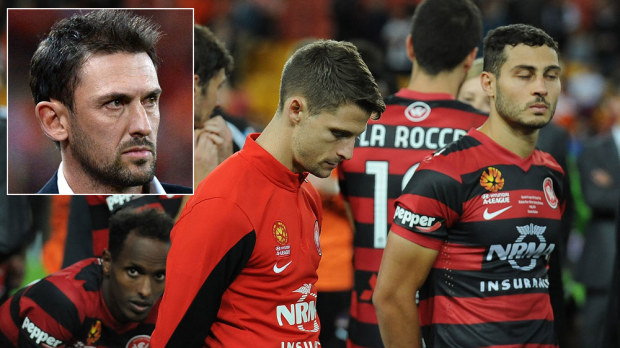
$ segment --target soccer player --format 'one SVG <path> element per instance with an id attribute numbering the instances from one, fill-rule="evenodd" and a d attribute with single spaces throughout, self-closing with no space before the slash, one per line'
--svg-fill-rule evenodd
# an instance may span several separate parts
<path id="1" fill-rule="evenodd" d="M 363 132 L 369 117 L 378 118 L 385 108 L 376 83 L 354 46 L 350 43 L 321 40 L 301 47 L 286 62 L 282 74 L 279 105 L 273 118 L 261 134 L 252 134 L 247 140 L 243 149 L 218 166 L 198 187 L 196 193 L 185 207 L 172 232 L 172 246 L 168 260 L 166 290 L 150 347 L 287 347 L 296 346 L 319 347 L 319 321 L 316 315 L 316 272 L 321 255 L 319 239 L 321 227 L 321 208 L 318 193 L 306 179 L 308 173 L 327 178 L 340 161 L 351 158 L 356 137 Z"/>
<path id="2" fill-rule="evenodd" d="M 44 133 L 59 145 L 61 162 L 57 171 L 38 193 L 82 194 L 87 193 L 111 194 L 120 193 L 192 193 L 192 188 L 160 183 L 154 174 L 157 156 L 157 137 L 160 119 L 159 100 L 162 92 L 157 75 L 158 58 L 155 48 L 161 34 L 156 24 L 143 17 L 137 16 L 128 11 L 104 9 L 76 15 L 56 22 L 47 36 L 39 45 L 31 60 L 30 71 L 30 85 L 35 104 L 35 113 Z"/>
<path id="3" fill-rule="evenodd" d="M 482 126 L 423 160 L 398 200 L 373 297 L 385 347 L 557 347 L 548 289 L 547 260 L 559 241 L 565 191 L 562 168 L 550 155 L 535 149 L 539 130 L 551 121 L 561 89 L 557 43 L 543 31 L 528 25 L 518 24 L 497 28 L 489 32 L 484 41 L 484 67 L 481 80 L 483 88 L 492 101 L 488 120 Z M 416 290 L 420 302 L 416 306 Z"/>
<path id="4" fill-rule="evenodd" d="M 0 307 L 0 347 L 144 347 L 148 345 L 157 314 L 157 306 L 164 288 L 166 259 L 170 244 L 169 234 L 174 221 L 159 209 L 123 209 L 110 217 L 110 235 L 109 248 L 104 251 L 103 257 L 86 259 L 50 275 L 19 291 Z"/>
<path id="5" fill-rule="evenodd" d="M 233 153 L 233 135 L 222 116 L 213 116 L 213 112 L 219 102 L 221 91 L 226 83 L 227 75 L 231 73 L 233 66 L 233 59 L 226 48 L 207 27 L 195 24 L 194 29 L 194 144 L 194 188 L 218 165 Z"/>
<path id="6" fill-rule="evenodd" d="M 354 222 L 354 262 L 355 272 L 348 340 L 351 347 L 383 347 L 376 316 L 371 300 L 379 266 L 394 211 L 393 204 L 420 161 L 427 155 L 461 137 L 470 129 L 481 125 L 486 119 L 486 114 L 454 99 L 458 90 L 474 61 L 482 35 L 482 23 L 480 11 L 471 1 L 453 0 L 426 0 L 419 5 L 414 13 L 410 36 L 407 41 L 407 49 L 413 64 L 409 85 L 386 99 L 386 111 L 380 120 L 369 122 L 366 130 L 357 142 L 352 160 L 341 162 L 340 183 L 341 190 L 350 208 Z"/>

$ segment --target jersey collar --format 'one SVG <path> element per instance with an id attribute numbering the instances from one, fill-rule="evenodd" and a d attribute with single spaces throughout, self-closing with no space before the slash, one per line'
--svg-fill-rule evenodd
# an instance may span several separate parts
<path id="1" fill-rule="evenodd" d="M 300 173 L 295 173 L 286 167 L 262 147 L 255 141 L 261 133 L 252 133 L 247 138 L 243 149 L 239 154 L 248 160 L 264 175 L 275 184 L 291 191 L 297 191 L 308 175 L 308 172 Z"/>

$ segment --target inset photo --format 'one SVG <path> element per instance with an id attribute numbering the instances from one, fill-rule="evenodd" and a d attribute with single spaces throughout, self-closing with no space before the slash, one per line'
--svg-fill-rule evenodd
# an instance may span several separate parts
<path id="1" fill-rule="evenodd" d="M 193 9 L 7 9 L 7 130 L 8 134 L 7 163 L 7 193 L 15 194 L 191 194 L 193 182 Z"/>

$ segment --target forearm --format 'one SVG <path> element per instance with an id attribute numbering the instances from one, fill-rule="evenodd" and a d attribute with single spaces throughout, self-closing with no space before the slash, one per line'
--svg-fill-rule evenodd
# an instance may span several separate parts
<path id="1" fill-rule="evenodd" d="M 373 297 L 379 325 L 382 340 L 386 348 L 397 348 L 401 347 L 414 348 L 421 348 L 421 337 L 419 324 L 417 307 L 415 303 L 415 294 L 410 294 L 403 296 L 382 296 L 379 292 L 378 296 Z"/>

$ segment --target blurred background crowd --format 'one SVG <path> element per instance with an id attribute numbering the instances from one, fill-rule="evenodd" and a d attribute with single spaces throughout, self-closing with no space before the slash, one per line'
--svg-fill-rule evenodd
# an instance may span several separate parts
<path id="1" fill-rule="evenodd" d="M 606 318 L 599 316 L 600 308 L 609 306 L 617 243 L 617 209 L 620 198 L 620 140 L 613 141 L 611 134 L 620 132 L 620 2 L 616 0 L 477 0 L 483 15 L 485 32 L 498 26 L 513 23 L 528 23 L 543 29 L 559 42 L 563 67 L 562 92 L 553 122 L 569 135 L 567 144 L 558 144 L 565 157 L 571 183 L 572 200 L 561 261 L 563 271 L 566 327 L 562 334 L 566 347 L 581 347 L 581 336 L 589 335 L 590 326 L 605 325 Z M 290 53 L 301 41 L 313 38 L 330 38 L 355 42 L 377 80 L 385 97 L 407 84 L 411 67 L 405 49 L 405 39 L 409 32 L 411 16 L 418 0 L 166 0 L 70 0 L 62 1 L 40 0 L 2 0 L 3 7 L 193 7 L 195 22 L 208 26 L 226 45 L 234 57 L 235 65 L 224 97 L 220 104 L 227 114 L 242 118 L 260 129 L 270 120 L 277 106 L 279 81 L 283 65 Z M 12 251 L 21 250 L 15 264 L 0 269 L 0 278 L 11 276 L 15 287 L 55 270 L 60 266 L 59 255 L 44 253 L 48 244 L 65 242 L 51 231 L 63 227 L 63 217 L 54 213 L 68 208 L 69 197 L 19 197 L 20 203 L 31 208 L 18 210 L 24 236 L 34 236 L 13 243 Z M 338 231 L 336 241 L 324 242 L 324 258 L 331 253 L 339 255 L 340 259 L 323 263 L 319 269 L 320 279 L 325 279 L 323 291 L 347 292 L 352 285 L 352 272 L 349 266 L 351 233 L 333 185 L 327 185 L 325 203 L 327 210 L 334 212 L 335 220 L 324 227 L 322 239 L 334 238 L 331 231 Z M 3 82 L 0 94 L 0 104 L 7 106 L 7 24 L 4 16 L 2 39 Z M 346 314 L 342 314 L 334 334 L 335 342 L 346 334 Z M 23 138 L 25 151 L 39 152 L 39 144 Z M 31 171 L 19 171 L 22 176 L 37 175 Z M 175 52 L 171 51 L 164 56 L 173 59 Z M 14 110 L 9 110 L 9 118 L 13 117 Z M 8 64 L 27 64 L 12 61 Z M 1 112 L 6 117 L 6 107 Z"/>

